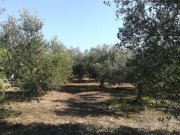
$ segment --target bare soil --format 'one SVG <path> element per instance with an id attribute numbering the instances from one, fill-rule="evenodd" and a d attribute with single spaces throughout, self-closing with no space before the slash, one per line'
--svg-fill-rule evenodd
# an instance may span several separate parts
<path id="1" fill-rule="evenodd" d="M 180 135 L 180 121 L 172 115 L 156 109 L 154 108 L 147 108 L 143 111 L 138 113 L 129 113 L 127 114 L 118 109 L 112 109 L 108 101 L 115 98 L 124 97 L 135 97 L 136 91 L 132 86 L 128 84 L 124 84 L 116 88 L 111 89 L 107 88 L 102 90 L 98 88 L 98 84 L 94 83 L 71 83 L 58 90 L 50 91 L 39 99 L 39 103 L 36 99 L 30 102 L 21 102 L 13 100 L 3 105 L 4 107 L 0 107 L 2 111 L 11 112 L 5 117 L 0 120 L 0 135 L 68 135 Z M 11 91 L 7 92 L 16 93 Z M 169 116 L 171 117 L 169 120 Z"/>

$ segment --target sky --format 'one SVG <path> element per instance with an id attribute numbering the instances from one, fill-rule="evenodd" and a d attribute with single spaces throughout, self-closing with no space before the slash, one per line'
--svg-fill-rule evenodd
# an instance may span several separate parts
<path id="1" fill-rule="evenodd" d="M 25 9 L 29 9 L 32 13 L 36 12 L 39 18 L 40 18 L 44 21 L 43 33 L 46 39 L 50 40 L 56 35 L 60 41 L 67 47 L 78 47 L 82 50 L 89 49 L 98 45 L 107 44 L 114 44 L 119 41 L 117 38 L 118 28 L 122 26 L 122 21 L 116 20 L 115 11 L 111 8 L 103 4 L 103 0 L 18 0 L 14 1 L 10 0 L 4 0 L 0 5 L 7 10 L 3 16 L 10 15 L 18 16 L 19 12 Z"/>

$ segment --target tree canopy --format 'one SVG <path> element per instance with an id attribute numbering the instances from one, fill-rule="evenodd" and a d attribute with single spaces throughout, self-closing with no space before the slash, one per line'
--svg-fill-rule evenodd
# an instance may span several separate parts
<path id="1" fill-rule="evenodd" d="M 113 45 L 107 45 L 106 44 L 92 48 L 84 53 L 78 52 L 75 56 L 75 63 L 73 67 L 73 74 L 79 78 L 83 78 L 85 75 L 95 79 L 100 83 L 100 87 L 104 87 L 104 83 L 106 82 L 110 84 L 110 85 L 123 82 L 126 81 L 126 77 L 127 71 L 126 65 L 127 59 L 131 57 L 131 55 L 130 51 L 126 50 L 122 50 L 118 48 Z"/>
<path id="2" fill-rule="evenodd" d="M 43 24 L 42 20 L 38 18 L 35 14 L 31 14 L 28 10 L 25 10 L 20 13 L 20 17 L 16 18 L 11 16 L 8 17 L 7 21 L 2 23 L 2 29 L 0 33 L 0 46 L 1 54 L 0 52 L 1 71 L 7 79 L 11 81 L 15 85 L 26 92 L 31 93 L 39 93 L 44 90 L 48 89 L 48 86 L 53 85 L 60 85 L 65 82 L 66 82 L 67 78 L 71 71 L 71 56 L 68 49 L 67 49 L 56 39 L 52 39 L 52 42 L 47 42 L 44 38 L 42 31 Z"/>
<path id="3" fill-rule="evenodd" d="M 166 98 L 178 101 L 180 94 L 180 77 L 179 79 L 180 73 L 180 45 L 179 47 L 180 39 L 180 3 L 176 0 L 156 0 L 158 1 L 150 0 L 114 0 L 114 2 L 104 2 L 109 6 L 115 2 L 116 8 L 116 13 L 117 17 L 122 17 L 124 22 L 123 27 L 119 29 L 118 37 L 120 40 L 119 47 L 125 47 L 131 49 L 135 55 L 130 64 L 136 73 L 135 74 L 134 80 L 139 90 L 139 98 L 141 98 L 142 93 L 148 93 L 154 96 L 161 98 L 166 99 Z"/>

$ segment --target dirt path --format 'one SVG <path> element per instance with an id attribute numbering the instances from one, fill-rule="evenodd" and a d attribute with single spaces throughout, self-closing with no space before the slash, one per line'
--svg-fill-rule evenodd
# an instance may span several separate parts
<path id="1" fill-rule="evenodd" d="M 30 134 L 37 135 L 99 135 L 139 135 L 143 134 L 152 135 L 178 135 L 180 131 L 180 122 L 173 117 L 167 122 L 161 122 L 158 118 L 169 116 L 169 115 L 163 112 L 152 109 L 147 109 L 140 113 L 136 113 L 127 115 L 120 112 L 120 110 L 116 111 L 112 110 L 111 109 L 107 101 L 113 98 L 116 98 L 122 96 L 133 96 L 136 91 L 131 88 L 124 88 L 112 90 L 105 90 L 101 91 L 97 90 L 97 84 L 91 84 L 70 84 L 60 90 L 54 91 L 49 92 L 41 98 L 40 102 L 35 101 L 29 102 L 12 102 L 5 105 L 5 109 L 10 110 L 15 110 L 22 113 L 20 115 L 7 117 L 0 124 L 0 135 L 12 135 L 16 134 L 18 135 L 22 134 L 26 135 Z"/>

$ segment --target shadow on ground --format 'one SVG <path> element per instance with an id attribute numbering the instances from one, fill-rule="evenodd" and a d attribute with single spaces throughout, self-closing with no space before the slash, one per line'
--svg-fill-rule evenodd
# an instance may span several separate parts
<path id="1" fill-rule="evenodd" d="M 96 96 L 92 94 L 88 94 L 88 92 L 100 92 L 102 96 L 104 92 L 104 94 L 108 94 L 113 98 L 111 99 L 116 99 L 127 98 L 131 97 L 132 99 L 136 97 L 137 93 L 137 91 L 135 88 L 131 87 L 124 87 L 118 86 L 120 87 L 112 88 L 106 87 L 102 89 L 100 89 L 98 85 L 94 83 L 80 83 L 78 86 L 76 83 L 72 83 L 70 84 L 65 86 L 61 88 L 61 91 L 64 92 L 72 94 L 79 94 L 79 98 L 82 100 L 70 99 L 67 101 L 58 101 L 61 102 L 66 102 L 69 106 L 69 108 L 62 112 L 63 111 L 55 111 L 58 115 L 62 116 L 67 114 L 73 116 L 88 116 L 86 115 L 95 116 L 106 116 L 104 115 L 111 116 L 115 116 L 113 117 L 119 116 L 113 109 L 113 111 L 108 109 L 109 105 L 110 107 L 110 102 L 102 101 L 104 102 L 98 102 L 98 99 L 101 99 L 101 97 L 96 97 Z M 171 107 L 169 110 L 169 107 L 164 105 L 162 106 L 158 106 L 160 105 L 156 104 L 152 107 L 155 108 L 158 110 L 161 110 L 167 113 L 167 111 L 163 109 L 166 108 L 168 108 L 168 112 L 172 115 L 176 117 L 179 116 L 180 108 L 178 104 L 178 107 Z M 134 111 L 128 111 L 131 112 L 138 112 L 144 109 L 140 106 L 133 106 L 129 104 L 130 105 L 124 107 L 129 108 L 124 110 L 130 110 L 137 109 Z M 80 95 L 84 93 L 87 93 L 83 95 Z"/>
<path id="2" fill-rule="evenodd" d="M 23 101 L 25 100 L 23 99 L 22 98 L 24 94 L 22 91 L 6 91 L 5 94 L 5 101 L 10 101 L 14 102 L 18 101 L 16 102 Z"/>
<path id="3" fill-rule="evenodd" d="M 22 113 L 18 110 L 8 109 L 1 107 L 0 108 L 0 120 L 11 116 L 17 116 L 21 114 Z"/>
<path id="4" fill-rule="evenodd" d="M 112 117 L 120 116 L 118 115 L 113 111 L 108 109 L 108 103 L 100 102 L 86 102 L 82 101 L 84 102 L 79 102 L 74 99 L 71 99 L 67 101 L 54 101 L 57 102 L 66 102 L 68 104 L 68 108 L 62 111 L 60 110 L 55 110 L 56 115 L 63 116 L 75 116 L 79 117 L 92 116 L 114 116 Z"/>
<path id="5" fill-rule="evenodd" d="M 3 122 L 1 123 L 0 124 L 0 131 L 1 135 L 179 135 L 179 133 L 175 132 L 171 133 L 166 131 L 159 131 L 161 130 L 155 131 L 143 131 L 135 128 L 131 128 L 126 126 L 122 126 L 116 129 L 99 127 L 91 125 L 82 124 L 76 123 L 78 124 L 70 124 L 72 123 L 57 125 L 48 125 L 40 123 L 33 123 L 29 125 L 25 125 L 17 124 L 13 125 Z"/>
<path id="6" fill-rule="evenodd" d="M 62 87 L 61 90 L 62 92 L 66 92 L 72 94 L 76 94 L 84 92 L 98 91 L 101 92 L 109 93 L 113 96 L 117 96 L 115 97 L 120 96 L 118 97 L 123 96 L 132 96 L 136 95 L 137 92 L 135 88 L 129 87 L 125 87 L 109 88 L 107 87 L 103 88 L 99 88 L 99 86 L 97 85 L 84 85 L 86 84 L 82 85 L 76 85 L 70 84 L 72 85 L 67 85 Z"/>
<path id="7" fill-rule="evenodd" d="M 126 88 L 118 87 L 120 88 L 115 88 L 109 89 L 111 88 L 98 89 L 100 88 L 96 85 L 75 85 L 71 84 L 73 85 L 68 85 L 63 87 L 60 91 L 76 95 L 74 97 L 67 100 L 54 100 L 54 102 L 64 103 L 68 105 L 68 108 L 64 110 L 55 110 L 56 115 L 63 116 L 76 116 L 80 117 L 91 116 L 106 116 L 119 117 L 120 115 L 115 112 L 116 110 L 109 109 L 109 107 L 111 104 L 112 103 L 107 101 L 109 100 L 103 99 L 104 95 L 108 95 L 113 98 L 125 97 L 129 96 L 133 96 L 136 94 L 136 90 L 133 88 Z"/>
<path id="8" fill-rule="evenodd" d="M 69 82 L 74 83 L 97 83 L 97 81 L 93 79 L 89 79 L 83 80 L 84 79 L 80 80 L 78 79 L 74 79 Z"/>

